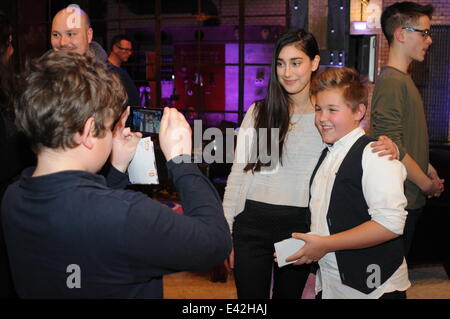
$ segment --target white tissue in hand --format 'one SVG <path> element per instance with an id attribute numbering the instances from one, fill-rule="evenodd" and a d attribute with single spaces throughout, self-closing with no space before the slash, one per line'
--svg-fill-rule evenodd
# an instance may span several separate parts
<path id="1" fill-rule="evenodd" d="M 295 260 L 290 262 L 286 262 L 286 258 L 290 257 L 291 256 L 299 250 L 306 244 L 303 240 L 292 238 L 290 238 L 285 240 L 278 242 L 274 244 L 278 263 L 278 265 L 280 268 L 284 266 L 295 262 Z"/>
<path id="2" fill-rule="evenodd" d="M 147 138 L 142 138 L 137 147 L 135 156 L 134 157 L 128 168 L 129 179 L 132 184 L 159 184 L 158 176 L 155 161 L 154 145 L 150 137 L 145 137 Z"/>

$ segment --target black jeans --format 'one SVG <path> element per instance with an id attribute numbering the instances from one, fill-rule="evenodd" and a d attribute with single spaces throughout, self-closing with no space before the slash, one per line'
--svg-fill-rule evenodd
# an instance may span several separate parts
<path id="1" fill-rule="evenodd" d="M 413 239 L 414 234 L 416 225 L 418 220 L 420 217 L 423 210 L 423 208 L 418 208 L 420 209 L 407 209 L 408 214 L 406 219 L 403 236 L 405 251 L 405 256 L 407 257 L 409 253 Z"/>
<path id="2" fill-rule="evenodd" d="M 274 243 L 291 237 L 292 232 L 308 232 L 307 219 L 307 208 L 274 205 L 253 201 L 247 199 L 244 211 L 237 216 L 233 225 L 234 263 L 234 273 L 238 299 L 269 299 L 273 268 L 273 286 L 272 299 L 300 299 L 309 274 L 309 265 L 296 266 L 288 265 L 281 268 L 274 262 Z"/>

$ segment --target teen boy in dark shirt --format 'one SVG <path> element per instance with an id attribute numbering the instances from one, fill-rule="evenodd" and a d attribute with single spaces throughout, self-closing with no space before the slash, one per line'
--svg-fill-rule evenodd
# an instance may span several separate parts
<path id="1" fill-rule="evenodd" d="M 19 126 L 31 140 L 38 157 L 37 167 L 25 170 L 20 180 L 8 188 L 2 206 L 5 235 L 15 286 L 20 297 L 29 298 L 162 298 L 162 275 L 178 271 L 208 268 L 222 262 L 229 254 L 231 247 L 229 230 L 223 214 L 220 198 L 211 183 L 202 175 L 194 164 L 182 163 L 181 160 L 191 154 L 191 131 L 183 116 L 174 109 L 166 109 L 161 123 L 160 142 L 162 150 L 168 161 L 167 167 L 182 197 L 184 214 L 180 216 L 167 207 L 140 193 L 120 189 L 127 184 L 126 169 L 134 154 L 141 135 L 124 127 L 129 110 L 122 115 L 117 125 L 113 125 L 127 96 L 117 76 L 92 58 L 72 53 L 52 52 L 33 64 L 26 78 L 26 89 L 21 96 L 17 113 Z M 106 178 L 96 174 L 109 158 L 112 165 Z"/>
<path id="2" fill-rule="evenodd" d="M 430 32 L 433 9 L 432 5 L 422 5 L 412 2 L 405 1 L 395 3 L 385 9 L 381 17 L 382 30 L 389 44 L 389 56 L 387 65 L 383 67 L 375 85 L 371 110 L 371 133 L 374 138 L 384 134 L 391 138 L 399 148 L 400 154 L 400 159 L 407 169 L 408 179 L 405 183 L 405 192 L 408 203 L 407 209 L 408 213 L 404 232 L 405 250 L 407 256 L 410 249 L 416 224 L 426 203 L 426 195 L 433 196 L 440 196 L 444 189 L 443 181 L 429 162 L 429 152 L 428 133 L 422 98 L 408 71 L 410 64 L 414 61 L 422 62 L 429 47 L 433 43 Z"/>

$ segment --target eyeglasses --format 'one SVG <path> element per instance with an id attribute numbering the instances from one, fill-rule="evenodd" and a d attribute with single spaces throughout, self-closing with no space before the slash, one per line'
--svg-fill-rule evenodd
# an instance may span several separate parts
<path id="1" fill-rule="evenodd" d="M 115 46 L 121 50 L 131 53 L 133 53 L 133 50 L 128 48 L 124 48 L 118 45 Z"/>
<path id="2" fill-rule="evenodd" d="M 427 29 L 427 30 L 418 29 L 410 27 L 403 27 L 402 29 L 408 30 L 409 31 L 422 33 L 422 35 L 426 40 L 428 37 L 432 38 L 431 31 Z"/>

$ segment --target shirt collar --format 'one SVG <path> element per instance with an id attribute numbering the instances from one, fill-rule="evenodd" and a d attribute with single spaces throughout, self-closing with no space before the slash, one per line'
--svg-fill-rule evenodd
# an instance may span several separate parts
<path id="1" fill-rule="evenodd" d="M 351 147 L 357 139 L 364 135 L 365 135 L 365 131 L 360 127 L 357 127 L 346 135 L 331 145 L 327 145 L 328 149 L 330 153 L 339 152 L 340 152 Z"/>
<path id="2" fill-rule="evenodd" d="M 26 168 L 22 173 L 22 177 L 19 183 L 20 187 L 29 190 L 46 193 L 47 192 L 56 192 L 75 187 L 79 185 L 97 185 L 100 187 L 106 187 L 106 181 L 104 176 L 83 171 L 64 171 L 37 177 L 31 177 L 35 170 L 35 167 Z"/>

